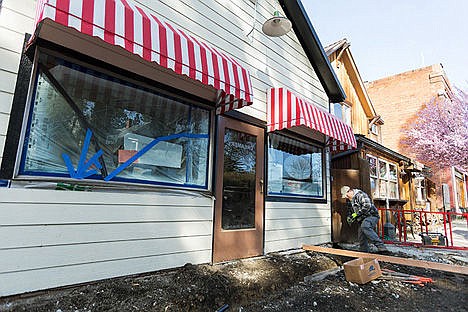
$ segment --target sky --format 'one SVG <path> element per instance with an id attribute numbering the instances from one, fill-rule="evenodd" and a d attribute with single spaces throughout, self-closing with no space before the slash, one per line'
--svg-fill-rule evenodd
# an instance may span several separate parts
<path id="1" fill-rule="evenodd" d="M 438 63 L 442 64 L 451 84 L 468 91 L 468 0 L 301 0 L 304 6 L 323 46 L 345 38 L 351 43 L 351 51 L 363 81 L 371 81 L 388 76 Z"/>

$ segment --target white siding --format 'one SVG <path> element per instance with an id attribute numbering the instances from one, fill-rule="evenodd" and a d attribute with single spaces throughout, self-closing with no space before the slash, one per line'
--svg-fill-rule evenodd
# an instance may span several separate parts
<path id="1" fill-rule="evenodd" d="M 23 46 L 24 37 L 26 32 L 32 33 L 33 29 L 33 20 L 35 8 L 35 1 L 29 0 L 24 0 L 20 1 L 14 0 L 3 0 L 0 15 L 0 165 L 2 160 L 6 134 L 9 121 L 9 115 L 15 87 L 22 46 Z"/>
<path id="2" fill-rule="evenodd" d="M 211 258 L 213 203 L 212 199 L 204 197 L 94 192 L 72 192 L 62 191 L 0 188 L 0 296 L 95 280 L 180 266 L 187 262 L 196 263 L 210 262 Z M 242 112 L 266 121 L 266 92 L 268 88 L 284 86 L 320 106 L 328 108 L 328 99 L 294 32 L 278 38 L 271 38 L 262 34 L 261 26 L 279 7 L 276 0 L 259 1 L 258 14 L 254 23 L 254 6 L 250 0 L 225 0 L 179 1 L 139 0 L 139 5 L 151 10 L 156 15 L 235 58 L 251 72 L 255 100 L 252 106 L 243 108 Z M 330 203 L 322 204 L 294 204 L 266 203 L 265 252 L 300 247 L 302 243 L 315 244 L 330 241 Z M 0 163 L 3 150 L 22 46 L 25 32 L 33 33 L 34 0 L 4 0 L 0 18 Z M 250 38 L 245 37 L 254 24 L 255 28 Z"/>
<path id="3" fill-rule="evenodd" d="M 0 296 L 118 276 L 151 271 L 183 265 L 188 262 L 193 263 L 206 263 L 211 261 L 212 228 L 213 202 L 211 198 L 191 195 L 164 195 L 119 193 L 78 192 L 47 190 L 15 189 L 0 188 Z"/>
<path id="4" fill-rule="evenodd" d="M 274 202 L 267 202 L 265 213 L 265 253 L 294 248 L 299 248 L 304 244 L 316 244 L 329 242 L 331 235 L 331 226 L 330 209 L 328 204 L 296 203 Z"/>
<path id="5" fill-rule="evenodd" d="M 326 154 L 326 189 L 327 203 L 301 203 L 279 202 L 265 202 L 265 253 L 295 248 L 300 248 L 304 244 L 312 245 L 331 242 L 331 224 L 330 177 L 329 154 Z"/>
<path id="6" fill-rule="evenodd" d="M 285 86 L 318 105 L 328 109 L 328 99 L 306 55 L 293 31 L 284 36 L 275 38 L 266 36 L 260 31 L 264 21 L 271 17 L 275 10 L 280 9 L 276 1 L 258 1 L 258 9 L 252 41 L 245 36 L 250 30 L 254 21 L 254 4 L 249 0 L 236 0 L 232 1 L 218 0 L 193 1 L 183 0 L 174 3 L 165 1 L 141 1 L 136 1 L 143 7 L 153 10 L 154 14 L 213 46 L 234 57 L 250 70 L 252 79 L 255 99 L 252 106 L 240 109 L 244 112 L 262 120 L 266 120 L 266 90 L 271 87 Z"/>

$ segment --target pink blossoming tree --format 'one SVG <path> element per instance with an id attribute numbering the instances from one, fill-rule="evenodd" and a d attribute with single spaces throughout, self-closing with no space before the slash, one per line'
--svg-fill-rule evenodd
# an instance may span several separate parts
<path id="1" fill-rule="evenodd" d="M 403 145 L 411 152 L 415 154 L 416 158 L 420 161 L 435 168 L 441 168 L 455 166 L 463 170 L 468 171 L 468 93 L 461 90 L 456 89 L 451 99 L 435 99 L 428 103 L 423 109 L 419 111 L 413 123 L 409 124 L 407 129 L 404 133 L 402 141 Z"/>

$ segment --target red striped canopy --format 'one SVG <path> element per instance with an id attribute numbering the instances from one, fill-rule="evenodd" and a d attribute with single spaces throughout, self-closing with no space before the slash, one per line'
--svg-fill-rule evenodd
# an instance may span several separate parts
<path id="1" fill-rule="evenodd" d="M 285 88 L 271 88 L 268 92 L 267 119 L 267 126 L 269 132 L 297 126 L 305 126 L 309 128 L 320 132 L 330 137 L 334 149 L 351 149 L 357 146 L 356 140 L 351 127 L 340 120 L 331 114 L 325 111 L 297 96 L 289 90 Z"/>
<path id="2" fill-rule="evenodd" d="M 155 62 L 159 65 L 199 81 L 206 85 L 210 85 L 219 91 L 217 113 L 223 113 L 229 110 L 252 104 L 253 98 L 251 81 L 249 72 L 239 64 L 236 60 L 190 35 L 157 18 L 150 11 L 142 9 L 129 0 L 37 0 L 36 25 L 41 21 L 48 18 L 59 24 L 76 29 L 82 33 L 99 38 L 110 44 L 120 46 L 130 52 L 140 56 L 148 61 Z"/>

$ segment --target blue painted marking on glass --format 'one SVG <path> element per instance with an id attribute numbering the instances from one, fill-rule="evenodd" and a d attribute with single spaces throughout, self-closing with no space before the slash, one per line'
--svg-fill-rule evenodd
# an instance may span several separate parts
<path id="1" fill-rule="evenodd" d="M 158 143 L 162 141 L 167 141 L 183 137 L 188 138 L 208 138 L 208 134 L 199 134 L 183 133 L 176 134 L 160 137 L 155 139 L 150 143 L 129 159 L 124 163 L 111 172 L 108 176 L 104 178 L 105 181 L 109 181 L 122 171 L 139 158 L 147 152 L 152 148 Z"/>
<path id="2" fill-rule="evenodd" d="M 68 154 L 62 154 L 62 156 L 69 172 L 71 178 L 83 179 L 92 175 L 97 174 L 97 170 L 102 168 L 102 167 L 98 160 L 103 153 L 102 149 L 95 153 L 90 160 L 86 161 L 86 156 L 88 152 L 92 134 L 91 130 L 87 128 L 87 131 L 83 147 L 81 153 L 78 165 L 76 171 L 73 166 L 72 162 Z M 166 141 L 184 137 L 197 139 L 200 138 L 209 138 L 208 134 L 201 134 L 181 133 L 160 137 L 155 139 L 133 156 L 114 170 L 108 176 L 104 178 L 105 181 L 109 181 L 142 156 L 157 144 L 162 141 Z M 97 169 L 87 170 L 94 165 Z"/>
<path id="3" fill-rule="evenodd" d="M 104 153 L 101 149 L 96 153 L 93 156 L 90 160 L 86 162 L 86 157 L 88 152 L 91 139 L 92 135 L 92 131 L 89 129 L 87 129 L 86 135 L 83 147 L 81 153 L 76 171 L 74 168 L 70 158 L 67 153 L 62 154 L 62 158 L 63 158 L 68 170 L 70 174 L 70 177 L 78 179 L 83 179 L 97 173 L 97 170 L 102 168 L 101 164 L 99 163 L 98 158 Z M 94 165 L 97 169 L 87 170 Z"/>

